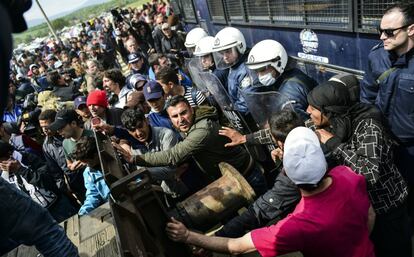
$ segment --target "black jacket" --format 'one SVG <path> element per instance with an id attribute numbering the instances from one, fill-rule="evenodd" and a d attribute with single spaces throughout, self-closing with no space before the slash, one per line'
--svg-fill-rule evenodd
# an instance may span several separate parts
<path id="1" fill-rule="evenodd" d="M 59 137 L 46 137 L 44 142 L 42 148 L 46 161 L 46 163 L 50 171 L 52 171 L 51 174 L 58 188 L 61 189 L 65 186 L 64 178 L 64 174 L 68 174 L 72 172 L 68 169 L 62 145 L 63 139 Z"/>
<path id="2" fill-rule="evenodd" d="M 167 36 L 163 36 L 161 40 L 161 49 L 162 53 L 166 54 L 170 54 L 171 53 L 175 54 L 175 52 L 171 52 L 171 49 L 174 49 L 178 51 L 184 51 L 185 49 L 184 42 L 176 32 L 172 32 L 172 37 L 170 38 L 165 37 Z"/>

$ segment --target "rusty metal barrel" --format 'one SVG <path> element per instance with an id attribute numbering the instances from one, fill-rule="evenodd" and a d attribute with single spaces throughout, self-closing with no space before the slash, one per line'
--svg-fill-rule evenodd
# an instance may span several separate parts
<path id="1" fill-rule="evenodd" d="M 221 161 L 219 168 L 222 174 L 222 177 L 216 180 L 201 190 L 197 192 L 185 200 L 177 204 L 177 208 L 176 210 L 182 221 L 189 227 L 204 231 L 208 230 L 221 221 L 227 219 L 236 213 L 241 207 L 245 206 L 254 201 L 255 195 L 254 191 L 242 175 L 233 167 L 229 164 Z"/>

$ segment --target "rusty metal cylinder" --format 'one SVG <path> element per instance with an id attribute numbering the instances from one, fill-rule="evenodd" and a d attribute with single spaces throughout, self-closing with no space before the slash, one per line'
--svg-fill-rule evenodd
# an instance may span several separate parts
<path id="1" fill-rule="evenodd" d="M 233 167 L 229 164 L 223 162 L 218 165 L 223 176 L 180 203 L 177 206 L 178 211 L 184 222 L 191 227 L 200 230 L 205 231 L 222 221 L 234 215 L 241 207 L 245 206 L 254 201 L 255 195 L 254 191 L 242 175 Z"/>

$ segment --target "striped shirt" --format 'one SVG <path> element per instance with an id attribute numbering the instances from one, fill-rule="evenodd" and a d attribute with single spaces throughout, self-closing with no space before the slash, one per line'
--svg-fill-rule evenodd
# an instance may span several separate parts
<path id="1" fill-rule="evenodd" d="M 184 97 L 189 103 L 191 107 L 195 107 L 201 105 L 206 99 L 204 95 L 198 90 L 191 87 L 185 87 L 184 85 L 185 90 Z"/>

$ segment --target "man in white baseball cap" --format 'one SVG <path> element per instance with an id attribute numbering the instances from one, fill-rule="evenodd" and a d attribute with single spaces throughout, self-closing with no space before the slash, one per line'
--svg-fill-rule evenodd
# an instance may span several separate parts
<path id="1" fill-rule="evenodd" d="M 286 174 L 295 184 L 301 188 L 304 186 L 309 189 L 316 188 L 320 185 L 327 171 L 327 164 L 317 136 L 312 130 L 304 127 L 299 127 L 292 130 L 288 135 L 284 144 L 283 163 Z"/>
<path id="2" fill-rule="evenodd" d="M 327 171 L 327 164 L 317 136 L 312 130 L 304 127 L 297 127 L 288 134 L 284 144 L 283 162 L 286 175 L 299 187 L 302 197 L 300 201 L 293 212 L 275 225 L 254 230 L 238 238 L 209 237 L 189 230 L 181 223 L 173 218 L 171 222 L 167 224 L 167 233 L 172 240 L 179 241 L 214 251 L 221 252 L 228 252 L 234 255 L 258 250 L 261 256 L 266 257 L 276 256 L 299 251 L 305 256 L 335 257 L 375 257 L 373 245 L 369 238 L 369 229 L 374 223 L 375 214 L 372 210 L 367 193 L 365 178 L 345 166 L 339 166 Z"/>

